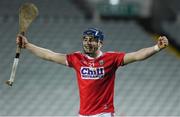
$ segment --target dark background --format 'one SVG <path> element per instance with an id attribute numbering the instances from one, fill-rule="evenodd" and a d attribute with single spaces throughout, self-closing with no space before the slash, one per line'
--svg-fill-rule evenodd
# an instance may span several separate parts
<path id="1" fill-rule="evenodd" d="M 1 0 L 0 3 L 0 87 L 0 116 L 74 116 L 78 115 L 79 103 L 78 90 L 74 71 L 70 68 L 39 59 L 26 50 L 22 51 L 14 85 L 10 88 L 3 83 L 9 79 L 16 46 L 15 39 L 18 32 L 18 10 L 21 5 L 26 2 L 32 2 L 39 8 L 39 15 L 36 20 L 32 23 L 26 34 L 30 42 L 45 48 L 62 53 L 70 53 L 76 51 L 81 51 L 81 44 L 82 32 L 89 27 L 96 27 L 101 29 L 105 35 L 103 51 L 118 51 L 131 52 L 146 47 L 152 46 L 156 44 L 157 36 L 164 35 L 168 37 L 171 46 L 150 58 L 144 61 L 135 63 L 119 68 L 116 75 L 115 100 L 116 116 L 180 116 L 180 87 L 180 83 L 179 38 L 180 29 L 179 10 L 179 0 L 120 0 L 115 2 L 108 0 L 91 0 L 87 1 L 75 0 Z"/>

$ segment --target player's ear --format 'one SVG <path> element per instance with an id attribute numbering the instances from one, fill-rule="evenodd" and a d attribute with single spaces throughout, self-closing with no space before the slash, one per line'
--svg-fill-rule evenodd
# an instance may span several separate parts
<path id="1" fill-rule="evenodd" d="M 98 42 L 98 46 L 99 48 L 103 47 L 103 42 L 101 41 Z"/>

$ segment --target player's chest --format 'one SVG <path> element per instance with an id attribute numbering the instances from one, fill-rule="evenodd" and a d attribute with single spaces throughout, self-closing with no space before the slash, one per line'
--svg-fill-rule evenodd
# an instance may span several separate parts
<path id="1" fill-rule="evenodd" d="M 107 61 L 103 59 L 93 60 L 95 59 L 91 60 L 82 59 L 79 64 L 80 64 L 80 65 L 77 70 L 78 70 L 79 73 L 82 79 L 99 79 L 104 78 L 105 74 L 107 74 L 110 70 L 111 72 L 111 68 L 110 68 L 112 65 L 112 63 Z"/>
<path id="2" fill-rule="evenodd" d="M 105 60 L 101 59 L 102 60 L 89 60 L 84 59 L 80 60 L 80 66 L 93 67 L 102 67 L 108 64 L 105 63 Z"/>

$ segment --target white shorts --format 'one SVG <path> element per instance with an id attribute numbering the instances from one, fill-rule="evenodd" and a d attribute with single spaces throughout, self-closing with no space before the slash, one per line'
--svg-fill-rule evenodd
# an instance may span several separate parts
<path id="1" fill-rule="evenodd" d="M 114 117 L 114 113 L 101 113 L 99 114 L 86 116 L 82 115 L 79 115 L 79 117 Z"/>

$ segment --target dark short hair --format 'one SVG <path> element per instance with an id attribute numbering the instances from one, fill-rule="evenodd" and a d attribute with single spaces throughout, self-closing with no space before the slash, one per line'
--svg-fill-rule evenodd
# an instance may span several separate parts
<path id="1" fill-rule="evenodd" d="M 98 29 L 94 28 L 89 28 L 83 32 L 83 36 L 89 35 L 87 36 L 92 36 L 96 39 L 102 41 L 103 41 L 104 37 L 104 36 L 103 32 Z"/>

